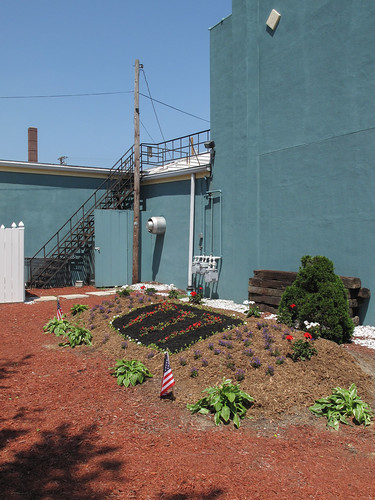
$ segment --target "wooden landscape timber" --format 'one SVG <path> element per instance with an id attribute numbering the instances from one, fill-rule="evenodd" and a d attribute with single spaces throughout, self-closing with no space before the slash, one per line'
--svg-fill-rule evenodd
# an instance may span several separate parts
<path id="1" fill-rule="evenodd" d="M 283 293 L 288 286 L 292 285 L 298 273 L 294 272 L 271 270 L 254 270 L 254 277 L 249 279 L 248 296 L 250 300 L 255 302 L 256 306 L 263 312 L 268 312 L 276 314 Z M 361 287 L 361 278 L 341 276 L 340 277 L 348 293 L 349 307 L 350 314 L 355 324 L 359 324 L 360 311 L 367 303 L 370 297 L 370 289 Z"/>

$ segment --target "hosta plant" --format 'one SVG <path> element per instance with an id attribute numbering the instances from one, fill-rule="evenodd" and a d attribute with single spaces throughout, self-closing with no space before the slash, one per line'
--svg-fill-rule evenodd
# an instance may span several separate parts
<path id="1" fill-rule="evenodd" d="M 87 345 L 91 345 L 92 336 L 90 332 L 86 329 L 82 327 L 71 325 L 71 329 L 68 331 L 66 336 L 68 337 L 70 347 L 74 348 L 75 346 L 84 344 Z"/>
<path id="2" fill-rule="evenodd" d="M 117 381 L 118 385 L 124 385 L 125 387 L 134 386 L 137 384 L 142 384 L 147 377 L 154 377 L 143 363 L 137 360 L 126 361 L 122 359 L 116 361 L 116 366 L 109 369 L 113 371 L 112 375 L 117 377 Z"/>
<path id="3" fill-rule="evenodd" d="M 70 311 L 73 316 L 74 316 L 88 309 L 88 306 L 83 304 L 75 304 L 71 307 Z"/>
<path id="4" fill-rule="evenodd" d="M 46 333 L 53 333 L 57 336 L 62 336 L 68 338 L 68 342 L 58 344 L 64 346 L 69 346 L 73 348 L 77 345 L 85 344 L 87 345 L 91 345 L 92 334 L 88 330 L 77 325 L 74 325 L 65 319 L 59 320 L 56 318 L 52 318 L 43 328 Z"/>
<path id="5" fill-rule="evenodd" d="M 46 325 L 44 325 L 43 329 L 45 333 L 53 333 L 57 336 L 66 336 L 72 325 L 66 320 L 64 319 L 58 319 L 55 317 L 49 321 Z"/>
<path id="6" fill-rule="evenodd" d="M 344 424 L 350 424 L 347 419 L 350 418 L 358 425 L 362 424 L 366 426 L 370 424 L 370 422 L 373 417 L 373 413 L 368 404 L 364 402 L 358 397 L 356 385 L 352 384 L 349 389 L 343 389 L 339 387 L 335 388 L 330 396 L 316 400 L 314 405 L 309 408 L 314 415 L 327 417 L 327 426 L 333 427 L 336 430 L 338 430 L 340 422 Z"/>
<path id="7" fill-rule="evenodd" d="M 244 418 L 248 409 L 254 400 L 251 396 L 241 390 L 239 384 L 232 384 L 231 380 L 224 378 L 222 383 L 216 386 L 207 388 L 203 391 L 208 394 L 194 404 L 188 404 L 187 407 L 192 413 L 206 414 L 213 413 L 215 424 L 218 425 L 222 422 L 227 423 L 232 419 L 236 428 L 240 428 L 240 419 Z"/>

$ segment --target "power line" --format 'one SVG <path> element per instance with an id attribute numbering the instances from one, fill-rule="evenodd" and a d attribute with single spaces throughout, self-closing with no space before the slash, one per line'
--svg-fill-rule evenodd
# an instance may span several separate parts
<path id="1" fill-rule="evenodd" d="M 140 122 L 145 131 L 148 135 L 153 143 L 154 143 L 158 142 L 156 141 L 155 140 L 151 135 L 144 124 L 143 123 L 141 119 Z"/>
<path id="2" fill-rule="evenodd" d="M 201 117 L 198 116 L 185 111 L 178 108 L 165 103 L 154 98 L 152 98 L 153 101 L 163 105 L 180 112 L 187 115 L 191 116 L 198 119 L 209 123 L 210 121 Z M 150 97 L 144 94 L 140 93 L 140 95 L 149 99 L 151 99 Z"/>
<path id="3" fill-rule="evenodd" d="M 149 86 L 144 69 L 142 69 L 142 73 L 144 77 L 146 84 L 153 109 L 156 119 L 161 135 L 164 142 L 165 142 L 165 138 L 163 133 L 161 127 L 156 111 L 153 100 L 151 94 Z"/>
<path id="4" fill-rule="evenodd" d="M 66 94 L 46 95 L 34 95 L 12 96 L 0 96 L 0 99 L 15 99 L 32 99 L 55 98 L 83 97 L 92 96 L 114 95 L 121 94 L 128 94 L 134 91 L 130 90 L 128 91 L 105 92 L 89 93 Z M 170 108 L 174 110 L 187 115 L 195 118 L 202 121 L 209 123 L 210 121 L 201 117 L 185 111 L 161 101 L 142 93 L 139 94 L 152 101 Z"/>
<path id="5" fill-rule="evenodd" d="M 28 99 L 51 98 L 58 98 L 75 97 L 96 96 L 107 95 L 124 94 L 133 93 L 133 91 L 119 91 L 115 92 L 106 92 L 88 93 L 68 94 L 46 95 L 37 95 L 15 96 L 0 96 L 0 99 Z"/>

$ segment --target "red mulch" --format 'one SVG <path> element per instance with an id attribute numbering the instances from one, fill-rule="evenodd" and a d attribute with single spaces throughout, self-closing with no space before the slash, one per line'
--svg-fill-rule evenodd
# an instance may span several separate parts
<path id="1" fill-rule="evenodd" d="M 83 355 L 77 350 L 56 348 L 56 342 L 42 333 L 44 324 L 55 315 L 55 302 L 41 302 L 32 304 L 0 304 L 0 388 L 1 407 L 0 458 L 0 497 L 6 499 L 164 499 L 168 500 L 249 499 L 375 499 L 374 467 L 375 463 L 374 428 L 341 426 L 338 432 L 327 430 L 320 418 L 317 425 L 285 425 L 267 420 L 235 430 L 232 426 L 212 427 L 167 401 L 163 405 L 147 400 L 137 388 L 119 388 L 109 373 L 108 360 L 93 352 Z M 93 306 L 103 298 L 92 297 L 78 301 Z M 61 294 L 85 292 L 90 288 L 59 290 Z M 76 301 L 61 299 L 62 308 L 67 310 Z M 57 290 L 45 290 L 42 295 L 56 294 Z"/>

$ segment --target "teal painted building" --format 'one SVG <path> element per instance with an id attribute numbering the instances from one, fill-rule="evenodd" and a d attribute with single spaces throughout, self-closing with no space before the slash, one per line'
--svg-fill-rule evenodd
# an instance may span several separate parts
<path id="1" fill-rule="evenodd" d="M 211 137 L 217 146 L 212 188 L 222 189 L 223 217 L 223 263 L 218 291 L 220 296 L 242 300 L 247 294 L 248 280 L 254 269 L 298 270 L 302 255 L 324 255 L 333 260 L 337 274 L 360 277 L 364 287 L 375 290 L 375 273 L 373 251 L 375 240 L 375 199 L 372 192 L 375 182 L 375 102 L 373 98 L 375 86 L 375 33 L 368 21 L 375 13 L 375 3 L 350 0 L 275 0 L 233 0 L 232 14 L 211 29 Z M 265 25 L 273 8 L 282 16 L 274 31 Z M 375 324 L 375 308 L 370 299 L 365 323 Z"/>
<path id="2" fill-rule="evenodd" d="M 232 0 L 232 14 L 210 29 L 211 89 L 211 138 L 215 143 L 215 159 L 198 167 L 188 165 L 180 169 L 152 169 L 142 175 L 141 194 L 140 280 L 173 283 L 185 290 L 189 283 L 191 255 L 218 255 L 219 281 L 205 285 L 200 275 L 193 285 L 203 285 L 206 295 L 243 302 L 248 297 L 248 281 L 255 269 L 298 271 L 302 255 L 324 255 L 334 261 L 336 274 L 360 277 L 363 286 L 375 291 L 375 269 L 373 263 L 373 248 L 375 244 L 375 168 L 375 101 L 373 97 L 375 86 L 375 33 L 369 21 L 375 14 L 375 3 L 358 0 Z M 0 170 L 0 222 L 6 225 L 23 220 L 25 227 L 26 256 L 37 250 L 95 190 L 105 174 L 99 169 L 56 171 L 61 166 L 28 166 L 22 171 L 8 165 Z M 133 211 L 95 210 L 95 277 L 97 286 L 121 285 L 131 282 Z M 167 229 L 163 235 L 148 233 L 146 225 L 150 217 L 165 217 Z M 272 29 L 265 24 L 273 8 L 282 15 L 276 28 Z M 370 298 L 364 324 L 375 324 L 375 306 Z"/>
<path id="3" fill-rule="evenodd" d="M 0 223 L 8 227 L 14 222 L 22 221 L 25 226 L 25 256 L 30 257 L 41 247 L 92 194 L 103 182 L 106 178 L 108 173 L 106 169 L 86 167 L 76 167 L 72 166 L 0 160 Z"/>

